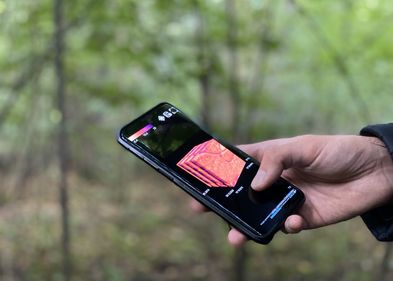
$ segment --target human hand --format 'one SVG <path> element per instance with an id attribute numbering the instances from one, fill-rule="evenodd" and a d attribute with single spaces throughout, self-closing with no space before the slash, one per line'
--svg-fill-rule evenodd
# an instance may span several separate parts
<path id="1" fill-rule="evenodd" d="M 288 233 L 296 233 L 304 229 L 312 229 L 343 221 L 364 213 L 369 210 L 387 203 L 392 200 L 393 190 L 393 162 L 383 142 L 373 137 L 351 136 L 315 136 L 309 135 L 290 138 L 267 141 L 238 147 L 261 162 L 260 168 L 252 183 L 252 188 L 256 190 L 262 190 L 269 187 L 280 175 L 300 188 L 305 193 L 306 201 L 296 214 L 289 216 L 284 223 L 283 230 Z M 234 228 L 228 234 L 228 240 L 233 245 L 240 245 L 248 239 Z M 203 210 L 202 206 L 193 201 L 193 210 Z"/>

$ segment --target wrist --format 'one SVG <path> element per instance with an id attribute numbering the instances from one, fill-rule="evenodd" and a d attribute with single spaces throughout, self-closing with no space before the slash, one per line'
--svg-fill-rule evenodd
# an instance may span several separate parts
<path id="1" fill-rule="evenodd" d="M 375 152 L 378 156 L 379 160 L 375 167 L 377 173 L 380 174 L 381 179 L 378 183 L 384 185 L 387 191 L 387 195 L 386 200 L 387 203 L 393 201 L 393 160 L 389 151 L 386 145 L 382 140 L 377 137 L 366 137 L 370 143 L 372 143 Z"/>
<path id="2" fill-rule="evenodd" d="M 385 155 L 387 155 L 382 161 L 382 165 L 381 167 L 382 173 L 390 191 L 389 202 L 393 202 L 393 161 L 385 145 Z"/>
<path id="3" fill-rule="evenodd" d="M 360 131 L 360 135 L 370 137 L 371 142 L 380 148 L 381 154 L 381 166 L 380 168 L 383 175 L 385 181 L 387 185 L 389 185 L 391 191 L 389 201 L 392 201 L 393 191 L 393 129 L 393 123 L 388 124 L 371 125 L 364 128 Z"/>

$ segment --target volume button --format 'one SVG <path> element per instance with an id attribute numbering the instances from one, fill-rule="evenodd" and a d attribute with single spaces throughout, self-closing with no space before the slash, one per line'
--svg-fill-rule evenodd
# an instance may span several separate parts
<path id="1" fill-rule="evenodd" d="M 181 182 L 175 178 L 173 178 L 173 182 L 177 185 L 181 186 Z"/>
<path id="2" fill-rule="evenodd" d="M 156 169 L 158 169 L 158 167 L 156 163 L 155 163 L 151 160 L 149 158 L 143 157 L 143 160 L 152 166 Z"/>
<path id="3" fill-rule="evenodd" d="M 168 178 L 169 180 L 174 181 L 174 177 L 164 170 L 159 167 L 156 167 L 157 171 L 159 172 Z"/>

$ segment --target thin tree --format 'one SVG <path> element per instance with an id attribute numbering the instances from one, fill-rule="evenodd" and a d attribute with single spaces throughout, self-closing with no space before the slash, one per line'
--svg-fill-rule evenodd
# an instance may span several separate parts
<path id="1" fill-rule="evenodd" d="M 240 133 L 240 103 L 241 101 L 239 85 L 239 76 L 238 71 L 239 67 L 238 58 L 238 44 L 237 33 L 238 26 L 236 10 L 236 0 L 227 0 L 226 3 L 227 32 L 227 44 L 229 56 L 229 79 L 228 81 L 230 98 L 232 102 L 233 111 L 232 126 L 232 131 L 234 135 L 234 141 L 239 141 Z"/>
<path id="2" fill-rule="evenodd" d="M 64 280 L 67 281 L 71 280 L 71 268 L 70 245 L 69 209 L 68 187 L 67 176 L 69 168 L 68 157 L 69 144 L 68 143 L 67 125 L 66 102 L 64 67 L 64 40 L 65 34 L 63 18 L 64 9 L 62 0 L 54 0 L 54 18 L 55 32 L 54 36 L 55 48 L 55 57 L 54 61 L 57 86 L 56 92 L 57 98 L 57 107 L 61 117 L 60 123 L 58 129 L 58 156 L 60 177 L 59 182 L 59 201 L 61 209 L 62 235 L 61 244 L 62 242 L 63 272 Z"/>
<path id="3" fill-rule="evenodd" d="M 239 83 L 239 74 L 238 43 L 238 25 L 236 9 L 236 0 L 226 0 L 226 7 L 227 29 L 227 44 L 229 55 L 229 78 L 228 82 L 229 88 L 229 96 L 231 100 L 233 111 L 232 126 L 232 130 L 235 142 L 239 142 L 241 138 L 240 124 L 241 120 L 240 119 L 241 99 Z M 241 281 L 246 280 L 246 268 L 248 257 L 249 256 L 245 245 L 242 246 L 237 248 L 236 247 L 233 258 L 233 276 L 232 274 L 233 281 Z"/>
<path id="4" fill-rule="evenodd" d="M 211 61 L 209 58 L 207 46 L 207 41 L 205 29 L 205 23 L 203 18 L 199 1 L 195 0 L 194 3 L 197 20 L 198 21 L 195 35 L 198 48 L 197 51 L 197 58 L 199 66 L 198 78 L 200 86 L 201 92 L 201 100 L 202 102 L 201 107 L 202 125 L 208 130 L 210 126 L 210 91 L 211 85 L 210 81 L 211 67 Z"/>
<path id="5" fill-rule="evenodd" d="M 22 89 L 28 85 L 35 77 L 38 77 L 43 70 L 47 63 L 51 61 L 52 56 L 51 55 L 55 50 L 55 44 L 56 38 L 54 35 L 52 39 L 45 44 L 45 48 L 40 52 L 32 57 L 28 63 L 24 63 L 24 67 L 20 73 L 16 78 L 14 82 L 6 86 L 11 89 L 8 96 L 1 106 L 0 111 L 0 129 L 14 108 L 23 93 Z M 93 0 L 89 0 L 81 9 L 77 17 L 70 21 L 66 24 L 63 24 L 63 33 L 71 29 L 77 28 L 86 17 L 84 11 L 91 11 L 94 5 L 97 1 Z"/>
<path id="6" fill-rule="evenodd" d="M 199 84 L 201 105 L 200 110 L 200 114 L 202 117 L 201 123 L 204 128 L 209 129 L 211 128 L 211 109 L 210 105 L 211 83 L 211 69 L 212 65 L 208 51 L 209 43 L 206 33 L 206 29 L 205 20 L 203 12 L 203 8 L 199 0 L 193 0 L 193 6 L 197 22 L 195 33 L 196 57 L 198 64 L 198 70 L 197 77 Z M 207 231 L 197 232 L 198 235 L 206 253 L 208 261 L 214 261 L 218 259 L 218 255 L 215 247 L 212 247 L 211 242 L 214 237 L 214 233 L 212 227 L 205 230 Z M 223 280 L 218 271 L 214 263 L 208 262 L 207 265 L 209 275 L 212 280 Z"/>
<path id="7" fill-rule="evenodd" d="M 376 274 L 376 280 L 385 281 L 389 280 L 389 264 L 391 259 L 392 253 L 392 247 L 391 243 L 390 243 L 385 246 L 384 253 L 382 260 L 381 260 L 379 269 L 377 273 Z"/>

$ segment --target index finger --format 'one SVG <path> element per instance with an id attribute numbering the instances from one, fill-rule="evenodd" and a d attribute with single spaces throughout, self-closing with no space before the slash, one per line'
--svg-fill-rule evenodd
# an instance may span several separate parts
<path id="1" fill-rule="evenodd" d="M 227 236 L 228 241 L 232 246 L 237 247 L 238 247 L 244 244 L 248 241 L 248 238 L 243 234 L 241 232 L 234 228 L 232 228 L 228 233 L 228 238 Z"/>
<path id="2" fill-rule="evenodd" d="M 189 203 L 190 207 L 194 212 L 199 213 L 208 212 L 209 210 L 208 208 L 198 201 L 196 199 L 192 198 L 191 199 Z"/>

